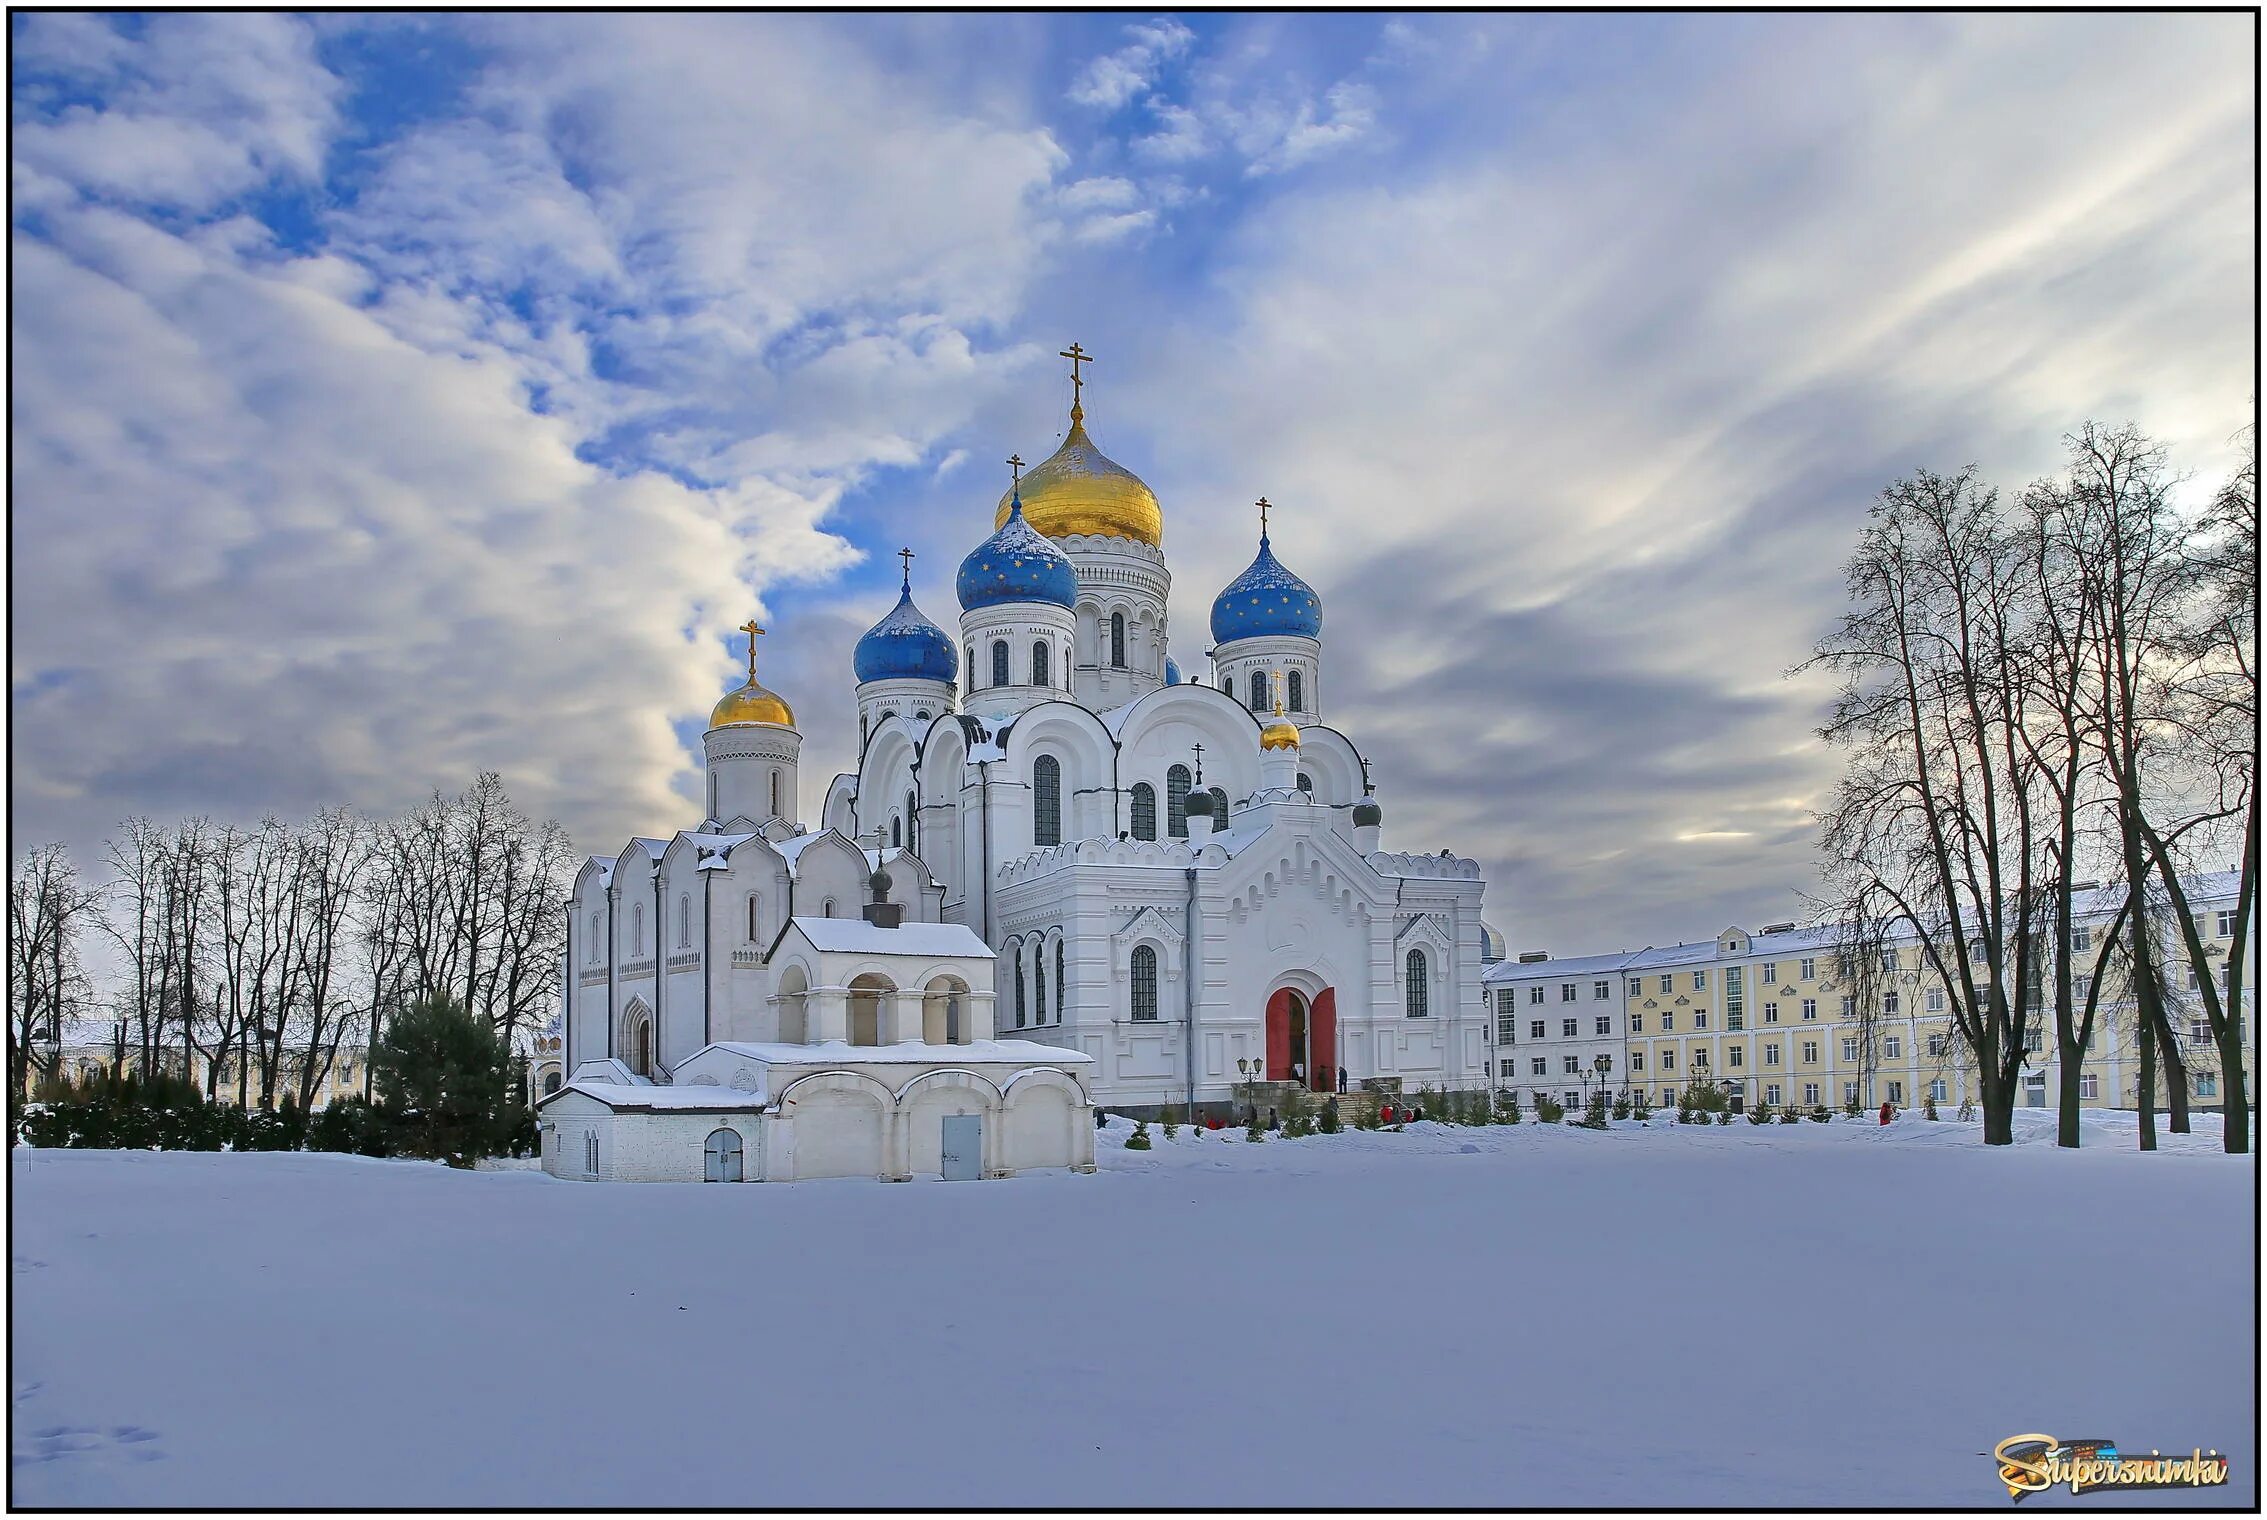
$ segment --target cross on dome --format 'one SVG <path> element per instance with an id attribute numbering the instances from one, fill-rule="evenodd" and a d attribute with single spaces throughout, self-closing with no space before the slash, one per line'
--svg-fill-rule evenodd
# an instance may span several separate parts
<path id="1" fill-rule="evenodd" d="M 766 629 L 752 617 L 748 622 L 740 626 L 738 630 L 748 636 L 747 660 L 749 682 L 754 682 L 756 671 L 756 639 L 766 633 Z"/>

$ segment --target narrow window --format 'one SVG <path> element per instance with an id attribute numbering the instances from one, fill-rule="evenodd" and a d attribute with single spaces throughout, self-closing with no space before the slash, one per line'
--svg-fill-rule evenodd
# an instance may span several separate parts
<path id="1" fill-rule="evenodd" d="M 908 790 L 905 801 L 906 833 L 907 846 L 918 855 L 919 849 L 918 818 L 918 800 L 916 791 Z"/>
<path id="2" fill-rule="evenodd" d="M 1111 663 L 1114 668 L 1124 668 L 1126 664 L 1126 633 L 1124 614 L 1115 612 L 1111 615 L 1110 626 Z"/>
<path id="3" fill-rule="evenodd" d="M 971 644 L 966 648 L 963 669 L 967 672 L 972 688 L 975 683 L 978 668 L 975 658 L 974 646 Z"/>
<path id="4" fill-rule="evenodd" d="M 602 941 L 601 916 L 595 913 L 591 915 L 588 942 L 590 946 L 590 961 L 595 964 L 600 960 Z"/>
<path id="5" fill-rule="evenodd" d="M 638 1027 L 638 1037 L 637 1048 L 639 1073 L 646 1075 L 651 1075 L 651 1056 L 652 1026 L 649 1021 L 641 1021 Z"/>
<path id="6" fill-rule="evenodd" d="M 1155 948 L 1145 944 L 1134 948 L 1131 961 L 1132 985 L 1131 1018 L 1136 1021 L 1155 1021 L 1158 1016 L 1157 961 Z"/>
<path id="7" fill-rule="evenodd" d="M 1288 673 L 1286 703 L 1290 712 L 1297 713 L 1304 709 L 1303 694 L 1303 674 L 1295 670 Z"/>
<path id="8" fill-rule="evenodd" d="M 1249 679 L 1250 704 L 1251 711 L 1263 713 L 1268 710 L 1266 675 L 1261 672 L 1253 672 Z"/>
<path id="9" fill-rule="evenodd" d="M 1167 805 L 1167 832 L 1169 837 L 1186 838 L 1188 833 L 1186 807 L 1186 798 L 1191 785 L 1191 773 L 1186 766 L 1174 765 L 1168 769 L 1166 783 Z"/>
<path id="10" fill-rule="evenodd" d="M 771 813 L 776 816 L 781 814 L 781 784 L 779 771 L 775 769 L 770 772 L 769 780 L 770 806 Z"/>
<path id="11" fill-rule="evenodd" d="M 1031 653 L 1031 684 L 1038 686 L 1047 686 L 1051 684 L 1049 664 L 1049 645 L 1043 640 L 1033 642 Z"/>
<path id="12" fill-rule="evenodd" d="M 1015 1027 L 1024 1028 L 1027 1021 L 1026 990 L 1020 946 L 1014 953 L 1012 966 L 1015 989 Z"/>
<path id="13" fill-rule="evenodd" d="M 1153 842 L 1157 837 L 1156 797 L 1154 788 L 1147 782 L 1135 784 L 1131 793 L 1131 828 L 1134 839 Z"/>
<path id="14" fill-rule="evenodd" d="M 901 848 L 903 843 L 902 830 L 902 819 L 893 815 L 891 822 L 891 842 L 893 848 Z"/>
<path id="15" fill-rule="evenodd" d="M 1038 846 L 1060 845 L 1062 838 L 1059 762 L 1052 755 L 1041 755 L 1035 760 L 1033 769 L 1034 807 L 1034 844 Z"/>
<path id="16" fill-rule="evenodd" d="M 1228 815 L 1228 799 L 1224 790 L 1218 787 L 1207 789 L 1213 801 L 1213 817 L 1215 830 L 1225 830 Z"/>
<path id="17" fill-rule="evenodd" d="M 1429 1015 L 1429 994 L 1427 982 L 1427 963 L 1423 951 L 1412 949 L 1406 957 L 1406 1012 L 1408 1017 L 1421 1018 Z"/>
<path id="18" fill-rule="evenodd" d="M 1058 938 L 1056 945 L 1055 987 L 1056 1004 L 1055 1009 L 1055 1023 L 1062 1024 L 1064 1013 L 1065 980 L 1065 955 L 1064 942 Z"/>
<path id="19" fill-rule="evenodd" d="M 1003 640 L 995 640 L 992 646 L 992 685 L 996 687 L 1010 685 L 1009 658 L 1008 644 Z"/>
<path id="20" fill-rule="evenodd" d="M 633 955 L 643 954 L 643 928 L 642 905 L 634 905 L 632 922 L 633 936 Z"/>
<path id="21" fill-rule="evenodd" d="M 1033 974 L 1034 978 L 1034 1004 L 1037 1021 L 1043 1024 L 1046 1020 L 1047 1008 L 1047 986 L 1044 947 L 1043 944 L 1034 954 Z"/>
<path id="22" fill-rule="evenodd" d="M 691 922 L 689 894 L 680 894 L 680 948 L 690 948 Z"/>
<path id="23" fill-rule="evenodd" d="M 752 944 L 757 942 L 760 938 L 759 922 L 760 898 L 758 894 L 750 893 L 746 900 L 746 938 Z"/>

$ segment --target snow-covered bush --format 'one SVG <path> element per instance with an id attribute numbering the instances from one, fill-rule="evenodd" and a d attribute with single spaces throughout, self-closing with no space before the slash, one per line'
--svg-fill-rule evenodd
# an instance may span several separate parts
<path id="1" fill-rule="evenodd" d="M 1132 1133 L 1124 1143 L 1126 1149 L 1144 1151 L 1150 1150 L 1152 1146 L 1146 1120 L 1137 1120 Z"/>
<path id="2" fill-rule="evenodd" d="M 1536 1101 L 1536 1117 L 1539 1123 L 1556 1124 L 1563 1120 L 1565 1111 L 1563 1106 L 1545 1095 L 1538 1093 Z"/>

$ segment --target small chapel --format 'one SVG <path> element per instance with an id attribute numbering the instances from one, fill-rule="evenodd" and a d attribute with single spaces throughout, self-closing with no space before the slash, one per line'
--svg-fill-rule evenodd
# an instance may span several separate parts
<path id="1" fill-rule="evenodd" d="M 748 680 L 717 703 L 704 736 L 704 818 L 586 862 L 572 889 L 562 1022 L 564 1084 L 543 1099 L 547 1166 L 561 1175 L 628 1175 L 605 1166 L 607 1115 L 722 1112 L 728 1094 L 746 1116 L 703 1130 L 692 1160 L 711 1173 L 718 1129 L 737 1134 L 736 1174 L 926 1176 L 947 1166 L 939 1138 L 950 1106 L 986 1122 L 985 1172 L 1092 1164 L 1091 1105 L 1140 1114 L 1226 1110 L 1260 1084 L 1468 1087 L 1486 1081 L 1488 1052 L 1480 976 L 1502 943 L 1481 920 L 1483 880 L 1472 858 L 1384 850 L 1381 793 L 1352 737 L 1329 722 L 1322 599 L 1277 557 L 1263 498 L 1255 558 L 1213 598 L 1204 647 L 1173 657 L 1164 509 L 1140 477 L 1103 454 L 1085 427 L 1086 350 L 1071 344 L 1069 427 L 1052 455 L 1028 470 L 1017 457 L 984 536 L 953 577 L 958 629 L 950 634 L 917 606 L 908 553 L 898 602 L 858 641 L 851 664 L 861 746 L 855 769 L 832 778 L 818 819 L 800 817 L 800 737 L 789 702 L 756 680 L 756 623 L 748 623 Z M 699 1117 L 673 1130 L 677 1174 Z"/>

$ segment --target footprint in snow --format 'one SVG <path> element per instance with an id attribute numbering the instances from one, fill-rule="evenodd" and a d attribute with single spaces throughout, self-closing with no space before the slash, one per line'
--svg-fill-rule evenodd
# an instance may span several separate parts
<path id="1" fill-rule="evenodd" d="M 35 1465 L 70 1458 L 96 1461 L 152 1462 L 166 1460 L 168 1454 L 156 1444 L 159 1433 L 137 1425 L 114 1425 L 106 1428 L 87 1426 L 51 1425 L 28 1431 L 28 1445 L 11 1448 L 11 1464 L 15 1466 Z"/>

